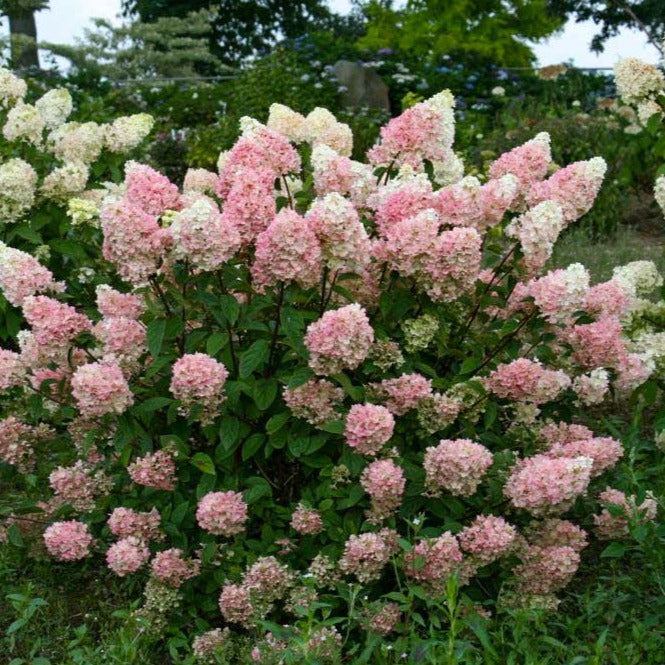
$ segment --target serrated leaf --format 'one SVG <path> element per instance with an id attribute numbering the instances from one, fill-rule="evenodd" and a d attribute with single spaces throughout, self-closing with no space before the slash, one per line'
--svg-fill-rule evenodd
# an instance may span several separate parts
<path id="1" fill-rule="evenodd" d="M 326 432 L 335 434 L 339 434 L 343 433 L 345 426 L 344 420 L 333 420 L 335 421 L 330 421 L 320 426 L 319 429 Z"/>
<path id="2" fill-rule="evenodd" d="M 240 305 L 233 295 L 226 294 L 219 297 L 219 307 L 227 322 L 232 326 L 236 323 L 240 312 Z"/>
<path id="3" fill-rule="evenodd" d="M 214 475 L 216 474 L 215 466 L 210 456 L 204 453 L 198 452 L 191 457 L 190 463 L 204 473 Z"/>
<path id="4" fill-rule="evenodd" d="M 166 329 L 166 319 L 158 319 L 148 324 L 146 334 L 148 349 L 152 356 L 157 357 L 161 350 Z"/>
<path id="5" fill-rule="evenodd" d="M 627 548 L 626 544 L 617 542 L 612 542 L 605 548 L 601 554 L 601 558 L 621 558 L 625 553 Z"/>
<path id="6" fill-rule="evenodd" d="M 268 496 L 272 496 L 272 490 L 270 484 L 262 477 L 255 476 L 247 479 L 247 483 L 251 486 L 243 492 L 244 499 L 249 504 L 254 503 L 261 498 Z"/>

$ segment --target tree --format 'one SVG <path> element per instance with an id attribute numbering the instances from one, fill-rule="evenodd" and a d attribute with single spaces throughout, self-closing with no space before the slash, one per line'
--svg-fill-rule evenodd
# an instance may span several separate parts
<path id="1" fill-rule="evenodd" d="M 96 30 L 85 30 L 85 38 L 74 45 L 42 44 L 52 53 L 69 59 L 76 71 L 92 73 L 97 76 L 117 80 L 136 78 L 163 78 L 194 77 L 201 74 L 219 74 L 229 69 L 209 50 L 209 40 L 212 32 L 211 21 L 214 17 L 208 10 L 201 10 L 182 17 L 163 17 L 151 22 L 134 21 L 118 27 L 103 19 L 95 19 Z"/>
<path id="2" fill-rule="evenodd" d="M 548 10 L 547 0 L 408 0 L 404 9 L 393 9 L 393 2 L 373 0 L 364 4 L 363 8 L 368 20 L 367 32 L 358 45 L 369 48 L 397 48 L 423 58 L 442 55 L 470 55 L 491 60 L 499 66 L 526 66 L 536 59 L 531 48 L 524 40 L 536 41 L 551 34 L 562 26 L 563 18 Z"/>
<path id="3" fill-rule="evenodd" d="M 143 22 L 150 22 L 165 16 L 183 16 L 193 10 L 209 8 L 217 14 L 213 22 L 212 49 L 218 57 L 228 64 L 235 64 L 251 56 L 265 54 L 279 37 L 292 38 L 328 25 L 333 16 L 323 0 L 248 0 L 241 2 L 234 0 L 123 0 L 123 10 L 126 15 L 137 15 Z"/>
<path id="4" fill-rule="evenodd" d="M 11 59 L 13 67 L 20 70 L 32 68 L 39 69 L 39 59 L 37 45 L 37 34 L 35 18 L 35 12 L 48 8 L 48 0 L 0 0 L 0 14 L 8 17 L 10 33 Z"/>
<path id="5" fill-rule="evenodd" d="M 591 42 L 591 49 L 597 52 L 602 52 L 606 41 L 617 34 L 624 27 L 639 29 L 645 33 L 652 44 L 662 53 L 662 43 L 665 36 L 665 2 L 661 0 L 549 0 L 550 10 L 561 16 L 574 16 L 577 22 L 591 20 L 600 26 L 600 32 L 594 36 Z"/>

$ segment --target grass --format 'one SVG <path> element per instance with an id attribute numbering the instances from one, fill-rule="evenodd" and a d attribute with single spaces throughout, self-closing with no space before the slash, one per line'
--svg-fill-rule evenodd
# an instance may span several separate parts
<path id="1" fill-rule="evenodd" d="M 553 267 L 566 267 L 572 263 L 579 262 L 586 266 L 591 275 L 593 284 L 610 279 L 615 266 L 638 260 L 650 260 L 655 262 L 661 272 L 665 272 L 665 236 L 653 234 L 646 234 L 627 227 L 620 227 L 613 239 L 601 241 L 591 241 L 584 231 L 573 228 L 557 242 L 552 260 Z"/>

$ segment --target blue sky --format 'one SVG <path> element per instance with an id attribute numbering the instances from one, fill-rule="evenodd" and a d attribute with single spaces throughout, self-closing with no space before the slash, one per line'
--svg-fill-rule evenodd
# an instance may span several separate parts
<path id="1" fill-rule="evenodd" d="M 577 24 L 570 21 L 562 33 L 541 44 L 536 45 L 535 51 L 541 65 L 554 64 L 571 59 L 579 67 L 612 67 L 620 57 L 634 56 L 653 63 L 658 61 L 657 51 L 647 43 L 643 35 L 637 31 L 624 31 L 617 37 L 609 41 L 603 54 L 597 55 L 589 52 L 588 45 L 594 33 L 594 25 L 586 23 Z M 39 12 L 37 16 L 37 26 L 40 39 L 53 42 L 72 43 L 76 36 L 80 36 L 92 17 L 115 18 L 119 12 L 120 0 L 50 0 L 50 10 Z M 331 6 L 338 11 L 345 12 L 350 8 L 350 0 L 330 0 Z M 5 20 L 3 28 L 7 30 Z"/>

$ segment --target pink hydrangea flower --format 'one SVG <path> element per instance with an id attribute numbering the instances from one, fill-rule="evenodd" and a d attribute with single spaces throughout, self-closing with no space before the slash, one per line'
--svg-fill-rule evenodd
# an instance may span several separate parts
<path id="1" fill-rule="evenodd" d="M 160 227 L 156 216 L 147 213 L 138 205 L 127 199 L 107 203 L 102 207 L 100 218 L 104 238 L 102 249 L 103 257 L 113 264 L 121 277 L 136 286 L 143 286 L 157 270 L 172 242 L 170 231 Z"/>
<path id="2" fill-rule="evenodd" d="M 104 318 L 119 317 L 123 317 L 137 320 L 142 314 L 145 308 L 143 300 L 139 296 L 127 293 L 121 293 L 107 285 L 103 284 L 96 287 L 96 297 L 97 309 Z"/>
<path id="3" fill-rule="evenodd" d="M 93 539 L 86 524 L 75 520 L 56 522 L 47 527 L 43 536 L 45 545 L 49 553 L 56 558 L 63 561 L 70 561 L 79 560 L 89 555 L 91 546 Z"/>
<path id="4" fill-rule="evenodd" d="M 130 536 L 120 540 L 109 547 L 106 553 L 106 559 L 108 567 L 119 576 L 123 577 L 140 569 L 148 560 L 150 556 L 150 552 L 143 542 L 136 537 Z"/>
<path id="5" fill-rule="evenodd" d="M 91 323 L 85 315 L 79 313 L 71 306 L 45 296 L 31 296 L 25 299 L 23 306 L 23 313 L 28 323 L 31 327 L 34 338 L 37 343 L 49 347 L 64 346 L 71 342 L 78 334 L 91 328 Z"/>
<path id="6" fill-rule="evenodd" d="M 398 166 L 406 163 L 416 169 L 422 169 L 423 160 L 436 161 L 444 161 L 450 154 L 454 137 L 454 99 L 450 91 L 446 90 L 405 110 L 401 115 L 391 120 L 381 128 L 381 140 L 379 144 L 368 151 L 367 157 L 373 165 L 387 165 L 392 163 Z"/>
<path id="7" fill-rule="evenodd" d="M 348 445 L 362 454 L 371 455 L 376 455 L 387 441 L 392 437 L 395 422 L 393 416 L 389 410 L 383 406 L 370 404 L 355 405 L 351 409 L 346 419 L 344 434 Z"/>
<path id="8" fill-rule="evenodd" d="M 161 535 L 159 530 L 161 517 L 156 508 L 148 512 L 138 512 L 130 508 L 122 507 L 117 507 L 112 512 L 107 521 L 110 531 L 119 538 L 125 538 L 132 536 L 146 542 L 160 539 Z"/>
<path id="9" fill-rule="evenodd" d="M 595 477 L 614 467 L 623 455 L 623 450 L 621 442 L 608 437 L 598 437 L 573 441 L 557 446 L 553 446 L 548 452 L 550 456 L 573 458 L 582 456 L 589 458 L 594 462 L 591 471 L 591 476 Z"/>
<path id="10" fill-rule="evenodd" d="M 462 550 L 472 556 L 477 565 L 486 565 L 505 555 L 511 551 L 516 541 L 517 529 L 501 517 L 490 515 L 478 515 L 470 526 L 464 528 L 457 536 Z"/>
<path id="11" fill-rule="evenodd" d="M 285 387 L 283 391 L 284 401 L 296 417 L 301 418 L 313 425 L 318 426 L 335 419 L 337 415 L 335 408 L 344 400 L 344 391 L 325 379 L 312 379 L 295 388 Z"/>
<path id="12" fill-rule="evenodd" d="M 26 380 L 26 368 L 22 362 L 20 354 L 4 349 L 0 349 L 0 393 L 13 387 L 23 385 Z"/>
<path id="13" fill-rule="evenodd" d="M 539 594 L 547 594 L 558 590 L 566 586 L 570 581 L 579 567 L 580 559 L 580 554 L 571 547 L 563 546 L 542 547 L 537 545 L 529 545 L 520 554 L 522 563 L 517 565 L 513 570 L 519 589 L 522 593 Z"/>
<path id="14" fill-rule="evenodd" d="M 535 455 L 516 464 L 504 487 L 504 493 L 516 508 L 522 508 L 537 516 L 560 513 L 568 509 L 578 497 L 586 492 L 591 476 L 593 461 L 589 457 L 561 458 L 554 458 L 547 455 Z"/>
<path id="15" fill-rule="evenodd" d="M 296 282 L 304 288 L 309 288 L 319 283 L 322 268 L 321 245 L 308 221 L 292 210 L 285 208 L 278 213 L 265 230 L 260 233 L 256 239 L 255 261 L 252 267 L 252 278 L 257 289 L 261 290 L 266 286 L 273 286 L 280 282 Z"/>
<path id="16" fill-rule="evenodd" d="M 561 422 L 557 423 L 548 423 L 541 428 L 539 434 L 545 441 L 550 448 L 564 445 L 575 441 L 594 438 L 594 433 L 588 428 L 582 425 Z"/>
<path id="17" fill-rule="evenodd" d="M 258 599 L 263 603 L 271 603 L 283 597 L 288 589 L 293 583 L 293 575 L 286 565 L 279 563 L 274 556 L 265 556 L 257 559 L 245 573 L 243 577 L 243 585 L 251 591 L 254 597 Z"/>
<path id="18" fill-rule="evenodd" d="M 242 243 L 240 234 L 229 216 L 222 215 L 213 201 L 200 198 L 174 216 L 170 228 L 174 243 L 174 255 L 178 258 L 188 260 L 193 267 L 206 271 L 215 271 L 232 258 L 240 248 Z"/>
<path id="19" fill-rule="evenodd" d="M 72 393 L 82 417 L 99 417 L 109 414 L 121 414 L 133 404 L 133 395 L 120 367 L 116 364 L 109 362 L 98 362 L 84 365 L 78 368 L 71 379 Z"/>
<path id="20" fill-rule="evenodd" d="M 219 605 L 221 613 L 226 621 L 232 623 L 237 623 L 247 626 L 251 624 L 255 612 L 251 602 L 250 591 L 246 586 L 234 584 L 225 584 L 221 592 L 219 599 Z"/>
<path id="21" fill-rule="evenodd" d="M 374 332 L 364 309 L 356 303 L 338 309 L 325 312 L 321 318 L 308 326 L 304 341 L 310 355 L 309 366 L 318 374 L 329 375 L 338 373 L 344 369 L 355 369 L 366 359 L 374 339 Z"/>
<path id="22" fill-rule="evenodd" d="M 10 416 L 0 421 L 0 459 L 7 464 L 13 465 L 22 472 L 27 472 L 33 468 L 35 460 L 35 452 L 32 443 L 33 435 L 33 428 L 29 425 L 21 421 L 14 416 Z"/>
<path id="23" fill-rule="evenodd" d="M 656 520 L 658 502 L 651 496 L 647 496 L 641 504 L 637 505 L 635 495 L 628 496 L 621 491 L 607 487 L 604 491 L 600 493 L 598 499 L 601 504 L 621 508 L 625 516 L 613 515 L 608 508 L 603 508 L 600 514 L 594 516 L 594 525 L 599 538 L 607 540 L 616 540 L 626 538 L 629 534 L 629 520 L 633 520 L 639 523 Z"/>
<path id="24" fill-rule="evenodd" d="M 82 460 L 78 460 L 74 465 L 66 467 L 58 467 L 49 474 L 49 484 L 54 493 L 51 503 L 57 506 L 66 504 L 81 512 L 88 512 L 94 510 L 97 506 L 98 497 L 108 495 L 112 487 L 112 480 L 101 470 L 95 471 L 90 464 Z"/>
<path id="25" fill-rule="evenodd" d="M 247 505 L 243 500 L 241 494 L 233 491 L 225 492 L 212 492 L 205 495 L 199 502 L 196 513 L 197 522 L 201 528 L 211 533 L 229 537 L 241 533 L 248 518 Z"/>
<path id="26" fill-rule="evenodd" d="M 315 201 L 306 216 L 307 222 L 316 235 L 321 245 L 322 259 L 324 264 L 331 270 L 340 270 L 344 272 L 357 272 L 365 267 L 369 261 L 371 245 L 368 235 L 353 204 L 338 194 L 333 193 Z"/>
<path id="27" fill-rule="evenodd" d="M 457 496 L 469 496 L 475 493 L 480 482 L 492 463 L 493 459 L 492 455 L 486 447 L 467 439 L 443 440 L 435 447 L 428 447 L 425 452 L 423 466 L 426 473 L 426 485 L 429 491 L 434 494 L 439 494 L 442 490 L 446 490 Z"/>
<path id="28" fill-rule="evenodd" d="M 167 491 L 172 491 L 175 487 L 177 481 L 175 464 L 172 456 L 163 450 L 159 450 L 154 453 L 150 453 L 142 457 L 137 459 L 128 467 L 128 471 L 133 481 L 138 484 L 144 486 Z"/>
<path id="29" fill-rule="evenodd" d="M 393 379 L 385 379 L 380 383 L 371 385 L 373 391 L 391 413 L 397 416 L 403 415 L 412 409 L 417 408 L 421 401 L 432 395 L 432 381 L 417 373 L 411 374 L 405 374 Z"/>
<path id="30" fill-rule="evenodd" d="M 545 132 L 541 132 L 534 138 L 502 155 L 490 165 L 489 174 L 491 178 L 498 178 L 507 174 L 513 174 L 519 179 L 522 192 L 526 193 L 532 185 L 546 177 L 551 161 L 550 136 Z"/>
<path id="31" fill-rule="evenodd" d="M 353 574 L 362 583 L 367 583 L 378 579 L 393 554 L 397 551 L 396 544 L 396 533 L 388 529 L 384 529 L 379 532 L 373 533 L 365 533 L 358 535 L 351 535 L 346 542 L 343 554 L 339 564 L 341 571 L 347 574 Z"/>
<path id="32" fill-rule="evenodd" d="M 578 219 L 590 210 L 601 187 L 607 167 L 605 160 L 600 157 L 595 157 L 590 160 L 573 163 L 559 170 L 545 181 L 533 183 L 526 196 L 527 203 L 532 207 L 548 199 L 560 204 L 565 220 L 569 223 Z"/>
<path id="33" fill-rule="evenodd" d="M 373 461 L 363 472 L 360 479 L 361 486 L 371 496 L 371 517 L 373 521 L 380 521 L 392 515 L 400 506 L 406 483 L 403 470 L 390 459 Z"/>
<path id="34" fill-rule="evenodd" d="M 527 401 L 536 404 L 541 404 L 556 399 L 559 394 L 570 386 L 571 380 L 563 371 L 549 370 L 545 368 L 538 362 L 524 358 L 520 358 L 510 363 L 499 365 L 485 380 L 485 386 L 499 397 L 519 401 Z"/>
<path id="35" fill-rule="evenodd" d="M 398 223 L 408 218 L 413 217 L 426 210 L 436 208 L 436 199 L 433 192 L 431 183 L 424 173 L 410 178 L 398 178 L 379 189 L 371 200 L 376 209 L 375 216 L 376 227 L 380 235 L 385 236 Z"/>
<path id="36" fill-rule="evenodd" d="M 371 616 L 369 623 L 369 629 L 373 632 L 385 636 L 389 634 L 394 630 L 401 619 L 402 613 L 397 603 L 387 602 L 378 611 Z"/>
<path id="37" fill-rule="evenodd" d="M 610 280 L 595 285 L 590 288 L 585 295 L 583 306 L 584 310 L 599 318 L 614 317 L 621 317 L 626 313 L 633 303 L 634 299 L 625 286 L 618 280 Z"/>
<path id="38" fill-rule="evenodd" d="M 204 409 L 202 417 L 204 422 L 211 422 L 217 414 L 220 406 L 224 399 L 223 388 L 228 376 L 228 371 L 222 363 L 204 353 L 184 354 L 174 365 L 170 391 L 175 398 L 181 401 L 187 412 L 200 403 Z"/>
<path id="39" fill-rule="evenodd" d="M 529 527 L 527 534 L 528 542 L 542 547 L 561 546 L 572 547 L 576 552 L 580 552 L 587 546 L 588 541 L 586 532 L 578 526 L 567 520 L 555 518 L 549 518 L 537 523 L 532 523 Z"/>
<path id="40" fill-rule="evenodd" d="M 573 264 L 564 269 L 553 270 L 542 277 L 533 280 L 528 283 L 528 295 L 534 298 L 535 303 L 547 320 L 552 323 L 567 322 L 575 312 L 583 309 L 585 297 L 589 287 L 589 275 L 586 269 L 580 264 Z"/>
<path id="41" fill-rule="evenodd" d="M 136 362 L 147 349 L 146 342 L 146 330 L 144 325 L 138 321 L 124 317 L 111 317 L 103 320 L 95 325 L 92 331 L 96 338 L 103 343 L 102 352 L 104 356 L 113 355 L 123 369 Z"/>
<path id="42" fill-rule="evenodd" d="M 592 369 L 599 367 L 611 367 L 617 365 L 627 354 L 626 346 L 622 337 L 623 329 L 619 320 L 615 317 L 608 317 L 592 323 L 575 325 L 570 331 L 569 339 L 574 351 L 574 359 L 581 365 Z"/>
<path id="43" fill-rule="evenodd" d="M 38 260 L 29 254 L 6 245 L 0 241 L 0 290 L 10 304 L 20 308 L 27 297 L 50 291 L 57 292 L 63 292 L 63 285 L 54 281 L 53 275 L 50 270 L 40 264 Z"/>
<path id="44" fill-rule="evenodd" d="M 320 513 L 314 509 L 310 509 L 299 503 L 293 513 L 290 524 L 293 529 L 302 535 L 315 535 L 319 533 L 323 530 L 323 522 Z"/>
<path id="45" fill-rule="evenodd" d="M 186 581 L 198 575 L 200 568 L 200 562 L 197 560 L 188 559 L 183 556 L 183 551 L 178 548 L 172 548 L 157 553 L 151 563 L 151 570 L 153 575 L 159 580 L 169 586 L 174 588 L 178 588 Z"/>
<path id="46" fill-rule="evenodd" d="M 237 230 L 244 245 L 253 241 L 259 233 L 265 230 L 276 215 L 276 205 L 273 190 L 273 177 L 271 172 L 262 167 L 260 170 L 244 169 L 234 175 L 233 183 L 224 202 L 222 214 L 224 224 Z"/>
<path id="47" fill-rule="evenodd" d="M 179 210 L 181 206 L 181 201 L 177 186 L 170 182 L 167 177 L 148 166 L 130 160 L 125 166 L 125 182 L 127 199 L 148 214 L 158 216 L 167 210 Z"/>
<path id="48" fill-rule="evenodd" d="M 457 540 L 451 532 L 446 532 L 434 539 L 424 539 L 417 543 L 411 552 L 407 552 L 405 556 L 406 574 L 417 581 L 423 583 L 437 592 L 441 592 L 448 577 L 456 571 L 462 562 L 463 556 Z"/>

